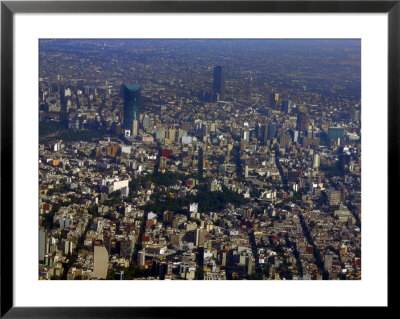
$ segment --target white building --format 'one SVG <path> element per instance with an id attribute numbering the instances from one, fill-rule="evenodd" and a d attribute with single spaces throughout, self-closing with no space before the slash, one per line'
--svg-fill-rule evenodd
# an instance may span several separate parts
<path id="1" fill-rule="evenodd" d="M 129 186 L 129 181 L 127 178 L 126 180 L 116 181 L 113 182 L 113 187 L 114 191 L 116 191 Z"/>
<path id="2" fill-rule="evenodd" d="M 153 219 L 157 219 L 157 214 L 153 213 L 154 212 L 149 212 L 147 216 L 148 221 L 149 220 Z"/>
<path id="3" fill-rule="evenodd" d="M 197 213 L 198 211 L 198 203 L 193 203 L 189 205 L 189 212 Z"/>

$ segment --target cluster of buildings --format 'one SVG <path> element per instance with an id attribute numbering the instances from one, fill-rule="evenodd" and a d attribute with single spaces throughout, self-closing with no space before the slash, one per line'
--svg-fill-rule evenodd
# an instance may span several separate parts
<path id="1" fill-rule="evenodd" d="M 190 94 L 184 89 L 188 84 L 175 75 L 169 82 L 153 80 L 150 84 L 122 83 L 113 75 L 98 83 L 82 84 L 79 80 L 52 75 L 51 70 L 40 73 L 40 126 L 50 128 L 41 133 L 39 147 L 39 279 L 107 279 L 216 280 L 249 279 L 280 280 L 361 279 L 361 177 L 360 102 L 341 97 L 315 104 L 313 94 L 295 91 L 298 95 L 277 88 L 263 90 L 253 84 L 249 95 L 233 95 L 236 79 L 228 80 L 225 66 L 212 67 L 212 78 L 199 94 Z M 102 68 L 92 65 L 85 71 L 97 73 Z"/>

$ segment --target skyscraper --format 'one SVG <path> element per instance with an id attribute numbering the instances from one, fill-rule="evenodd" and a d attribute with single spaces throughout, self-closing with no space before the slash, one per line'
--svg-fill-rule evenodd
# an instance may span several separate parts
<path id="1" fill-rule="evenodd" d="M 138 125 L 138 120 L 134 119 L 132 122 L 132 127 L 131 136 L 133 137 L 137 137 L 138 133 L 138 129 L 139 123 Z"/>
<path id="2" fill-rule="evenodd" d="M 243 130 L 243 140 L 247 142 L 249 142 L 250 138 L 250 134 L 249 130 L 245 130 L 244 132 Z"/>
<path id="3" fill-rule="evenodd" d="M 292 102 L 289 100 L 285 100 L 283 101 L 282 102 L 282 111 L 286 113 L 290 113 Z"/>
<path id="4" fill-rule="evenodd" d="M 40 230 L 39 233 L 39 261 L 44 261 L 44 257 L 46 253 L 46 230 Z"/>
<path id="5" fill-rule="evenodd" d="M 303 114 L 299 114 L 297 118 L 297 122 L 296 127 L 298 131 L 304 131 L 306 129 L 307 125 L 307 119 L 305 115 Z"/>
<path id="6" fill-rule="evenodd" d="M 214 95 L 218 94 L 219 96 L 219 100 L 224 100 L 225 96 L 225 71 L 223 67 L 221 66 L 217 66 L 214 68 L 213 79 L 213 93 Z"/>
<path id="7" fill-rule="evenodd" d="M 314 154 L 313 157 L 313 168 L 318 169 L 320 165 L 320 155 L 318 154 Z"/>
<path id="8" fill-rule="evenodd" d="M 343 138 L 344 134 L 344 128 L 340 127 L 329 127 L 328 130 L 328 138 L 332 138 L 335 139 L 339 138 Z"/>
<path id="9" fill-rule="evenodd" d="M 264 145 L 266 145 L 268 140 L 269 124 L 267 123 L 262 126 L 263 130 L 262 128 L 262 134 L 263 138 L 262 138 Z"/>
<path id="10" fill-rule="evenodd" d="M 276 109 L 278 105 L 279 98 L 279 94 L 274 92 L 272 92 L 270 93 L 269 102 L 269 107 L 273 109 Z"/>
<path id="11" fill-rule="evenodd" d="M 93 277 L 96 278 L 102 279 L 106 279 L 107 275 L 108 263 L 108 253 L 106 248 L 102 246 L 95 246 L 94 249 L 94 256 Z"/>
<path id="12" fill-rule="evenodd" d="M 128 130 L 132 130 L 133 126 L 133 120 L 139 121 L 140 109 L 140 97 L 141 85 L 124 84 L 123 88 L 124 104 L 124 112 L 123 129 Z"/>
<path id="13" fill-rule="evenodd" d="M 353 110 L 351 113 L 351 120 L 357 122 L 361 121 L 360 120 L 360 111 L 358 110 Z"/>

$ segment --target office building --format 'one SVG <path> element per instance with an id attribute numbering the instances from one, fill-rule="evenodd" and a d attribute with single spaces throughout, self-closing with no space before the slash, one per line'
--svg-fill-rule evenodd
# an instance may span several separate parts
<path id="1" fill-rule="evenodd" d="M 213 95 L 218 97 L 214 99 L 217 101 L 226 99 L 225 98 L 225 71 L 223 67 L 221 66 L 217 66 L 214 68 L 213 77 Z"/>
<path id="2" fill-rule="evenodd" d="M 133 120 L 139 121 L 140 111 L 141 85 L 125 84 L 123 88 L 124 98 L 124 112 L 123 129 L 128 130 L 133 130 Z"/>
<path id="3" fill-rule="evenodd" d="M 328 270 L 332 268 L 333 260 L 333 255 L 329 254 L 326 254 L 324 257 L 324 270 Z"/>
<path id="4" fill-rule="evenodd" d="M 243 140 L 247 142 L 249 142 L 250 136 L 250 132 L 247 130 L 246 129 L 243 133 Z"/>
<path id="5" fill-rule="evenodd" d="M 299 131 L 304 131 L 306 128 L 308 123 L 306 116 L 303 114 L 299 114 L 297 118 L 296 129 Z"/>
<path id="6" fill-rule="evenodd" d="M 358 110 L 353 110 L 351 114 L 351 120 L 355 122 L 359 122 L 360 120 L 360 111 Z"/>
<path id="7" fill-rule="evenodd" d="M 350 154 L 345 153 L 341 153 L 340 155 L 339 153 L 338 160 L 339 158 L 338 163 L 339 169 L 342 171 L 344 171 L 347 165 L 349 165 L 350 161 Z"/>
<path id="8" fill-rule="evenodd" d="M 276 109 L 278 105 L 279 98 L 279 94 L 274 92 L 272 92 L 270 93 L 269 102 L 269 107 L 273 109 Z"/>
<path id="9" fill-rule="evenodd" d="M 286 113 L 290 113 L 291 107 L 292 102 L 289 100 L 286 100 L 282 101 L 282 111 Z"/>
<path id="10" fill-rule="evenodd" d="M 132 132 L 131 130 L 132 137 L 135 137 L 133 138 L 137 137 L 138 133 L 138 129 L 139 123 L 138 125 L 138 120 L 134 119 L 132 122 Z"/>
<path id="11" fill-rule="evenodd" d="M 275 138 L 276 130 L 276 125 L 274 124 L 269 124 L 268 127 L 268 140 L 273 140 Z"/>
<path id="12" fill-rule="evenodd" d="M 107 275 L 108 265 L 108 254 L 107 249 L 103 246 L 95 246 L 94 249 L 94 260 L 93 277 L 95 278 L 102 279 L 106 279 Z"/>
<path id="13" fill-rule="evenodd" d="M 203 171 L 204 161 L 203 148 L 200 148 L 198 152 L 198 175 L 199 177 L 203 177 Z"/>
<path id="14" fill-rule="evenodd" d="M 209 125 L 207 124 L 203 124 L 202 127 L 202 136 L 204 137 L 209 136 L 210 131 L 209 129 Z"/>
<path id="15" fill-rule="evenodd" d="M 297 143 L 298 141 L 299 135 L 299 131 L 295 130 L 291 130 L 290 132 L 292 140 L 293 140 L 293 143 Z"/>
<path id="16" fill-rule="evenodd" d="M 39 261 L 44 261 L 44 257 L 46 252 L 46 231 L 44 230 L 40 230 L 39 233 Z"/>
<path id="17" fill-rule="evenodd" d="M 198 247 L 202 247 L 204 243 L 204 239 L 205 231 L 201 228 L 197 228 L 195 234 L 195 246 Z"/>
<path id="18" fill-rule="evenodd" d="M 137 262 L 139 267 L 141 267 L 145 266 L 145 249 L 143 249 L 138 252 L 138 257 Z"/>
<path id="19" fill-rule="evenodd" d="M 263 124 L 262 133 L 263 138 L 262 138 L 264 145 L 266 145 L 268 140 L 268 133 L 269 129 L 269 125 L 268 123 L 264 125 Z"/>
<path id="20" fill-rule="evenodd" d="M 328 197 L 329 205 L 332 206 L 338 206 L 340 204 L 341 198 L 341 191 L 337 190 L 330 189 L 328 193 Z"/>
<path id="21" fill-rule="evenodd" d="M 314 154 L 313 157 L 313 167 L 314 169 L 318 169 L 320 166 L 320 155 L 318 154 Z"/>
<path id="22" fill-rule="evenodd" d="M 144 116 L 142 122 L 143 128 L 148 128 L 150 125 L 150 118 L 147 114 L 145 115 Z"/>
<path id="23" fill-rule="evenodd" d="M 340 127 L 329 127 L 328 130 L 328 138 L 333 139 L 341 138 L 342 139 L 344 135 L 344 128 Z"/>
<path id="24" fill-rule="evenodd" d="M 254 131 L 255 135 L 259 141 L 262 141 L 263 136 L 262 131 L 262 126 L 259 122 L 255 127 Z"/>
<path id="25" fill-rule="evenodd" d="M 164 211 L 163 214 L 163 222 L 168 223 L 172 223 L 173 219 L 173 211 Z"/>
<path id="26" fill-rule="evenodd" d="M 291 142 L 291 136 L 288 134 L 281 134 L 279 139 L 279 143 L 281 146 L 285 146 L 290 144 Z"/>
<path id="27" fill-rule="evenodd" d="M 134 247 L 136 242 L 136 237 L 134 236 L 129 236 L 124 239 L 120 241 L 120 255 L 126 258 L 131 258 L 134 251 Z"/>

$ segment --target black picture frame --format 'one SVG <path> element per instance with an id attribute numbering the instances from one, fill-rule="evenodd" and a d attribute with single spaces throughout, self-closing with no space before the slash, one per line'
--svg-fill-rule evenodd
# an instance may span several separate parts
<path id="1" fill-rule="evenodd" d="M 38 308 L 14 307 L 13 300 L 13 245 L 9 242 L 13 235 L 13 130 L 13 18 L 15 13 L 124 13 L 128 12 L 193 13 L 205 13 L 209 12 L 220 13 L 228 12 L 247 13 L 267 12 L 276 13 L 388 13 L 388 144 L 389 157 L 388 192 L 389 209 L 395 207 L 394 199 L 397 194 L 395 185 L 399 179 L 399 146 L 400 142 L 398 122 L 399 118 L 400 90 L 400 1 L 279 1 L 273 1 L 1 1 L 1 190 L 1 280 L 1 318 L 102 318 L 161 317 L 174 318 L 193 314 L 192 310 L 181 307 L 158 308 L 130 307 L 87 307 L 83 308 L 71 307 L 42 307 Z M 310 309 L 290 307 L 299 314 L 307 314 Z M 236 310 L 227 308 L 221 310 L 222 315 L 232 314 Z M 390 310 L 390 297 L 387 306 L 380 309 Z M 337 308 L 331 310 L 335 312 L 343 311 Z M 276 308 L 267 310 L 276 312 Z M 216 313 L 214 308 L 212 315 Z"/>

